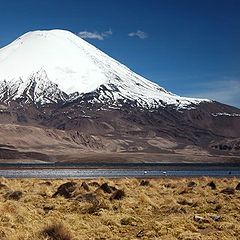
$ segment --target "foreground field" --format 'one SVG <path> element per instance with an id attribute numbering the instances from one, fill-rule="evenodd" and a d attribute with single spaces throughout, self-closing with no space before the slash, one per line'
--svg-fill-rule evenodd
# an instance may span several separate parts
<path id="1" fill-rule="evenodd" d="M 1 178 L 0 183 L 0 240 L 60 240 L 95 239 L 163 239 L 169 240 L 174 239 L 190 240 L 207 239 L 219 239 L 223 240 L 240 239 L 240 188 L 239 179 L 213 179 L 207 178 L 183 179 L 171 179 L 167 178 L 146 180 L 132 179 L 111 180 L 107 179 L 89 180 L 61 180 L 5 179 Z"/>

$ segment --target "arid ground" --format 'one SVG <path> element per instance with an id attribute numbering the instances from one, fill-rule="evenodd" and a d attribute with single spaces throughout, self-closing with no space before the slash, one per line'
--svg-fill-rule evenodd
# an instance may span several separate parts
<path id="1" fill-rule="evenodd" d="M 106 179 L 84 180 L 61 180 L 19 179 L 0 179 L 0 240 L 54 240 L 101 239 L 170 239 L 196 240 L 200 239 L 223 240 L 240 239 L 240 180 L 235 178 L 228 179 L 204 178 L 179 178 L 172 179 L 168 178 L 144 180 L 138 179 L 124 179 L 114 180 Z"/>
<path id="2" fill-rule="evenodd" d="M 191 143 L 182 143 L 171 137 L 160 137 L 155 134 L 152 134 L 150 130 L 143 134 L 140 130 L 134 133 L 131 132 L 122 136 L 117 134 L 109 136 L 109 134 L 102 135 L 97 133 L 84 133 L 83 129 L 78 131 L 72 130 L 62 130 L 40 126 L 36 126 L 26 125 L 1 123 L 2 117 L 0 120 L 0 163 L 5 162 L 98 162 L 240 162 L 240 140 L 236 139 L 226 143 L 220 143 L 222 150 L 217 150 L 212 147 L 206 149 L 193 142 Z M 185 131 L 180 130 L 181 134 Z"/>

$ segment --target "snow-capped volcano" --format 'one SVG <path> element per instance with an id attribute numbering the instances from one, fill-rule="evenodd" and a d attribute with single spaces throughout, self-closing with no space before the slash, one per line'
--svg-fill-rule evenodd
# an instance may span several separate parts
<path id="1" fill-rule="evenodd" d="M 232 156 L 240 154 L 240 110 L 214 101 L 181 97 L 174 94 L 135 73 L 128 68 L 72 33 L 67 31 L 59 30 L 37 31 L 27 33 L 0 50 L 0 141 L 0 158 L 7 158 L 22 159 L 27 157 L 42 160 L 65 161 L 69 155 L 69 161 L 84 160 L 79 158 L 86 151 L 107 152 L 126 153 L 130 152 L 130 159 L 141 159 L 142 162 L 162 159 L 162 154 L 170 153 L 171 162 L 173 152 L 178 154 L 180 161 L 185 161 L 181 154 L 193 154 L 190 159 L 196 161 L 195 155 L 202 154 L 204 149 L 204 161 L 206 161 L 206 154 L 228 154 Z M 133 158 L 132 152 L 142 153 Z M 27 156 L 25 149 L 33 149 Z M 104 154 L 101 159 L 105 158 L 109 154 Z M 87 155 L 87 159 L 92 159 L 91 155 Z M 122 155 L 125 161 L 127 155 Z M 8 149 L 1 149 L 4 145 Z M 111 156 L 110 161 L 114 161 Z"/>
<path id="2" fill-rule="evenodd" d="M 160 105 L 162 106 L 171 104 L 179 108 L 209 100 L 203 99 L 184 98 L 171 93 L 158 85 L 146 79 L 135 73 L 128 68 L 69 31 L 61 30 L 51 30 L 47 31 L 34 31 L 25 34 L 4 48 L 0 49 L 0 100 L 8 101 L 10 99 L 17 99 L 27 95 L 34 101 L 43 103 L 56 102 L 60 100 L 66 101 L 82 94 L 99 91 L 100 95 L 96 101 L 103 101 L 109 98 L 114 102 L 125 99 L 137 102 L 138 105 L 149 107 Z M 105 91 L 101 91 L 104 87 Z"/>

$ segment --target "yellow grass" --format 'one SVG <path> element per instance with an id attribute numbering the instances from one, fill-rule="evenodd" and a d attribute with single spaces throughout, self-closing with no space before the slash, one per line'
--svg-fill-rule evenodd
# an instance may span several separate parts
<path id="1" fill-rule="evenodd" d="M 184 178 L 178 179 L 165 179 L 149 180 L 150 186 L 140 186 L 140 180 L 134 179 L 127 179 L 111 180 L 107 179 L 89 180 L 58 180 L 10 179 L 0 179 L 0 222 L 0 240 L 41 240 L 68 239 L 68 236 L 71 240 L 84 239 L 162 239 L 171 240 L 175 239 L 188 240 L 208 239 L 215 240 L 223 240 L 240 239 L 240 191 L 236 191 L 234 195 L 227 195 L 219 192 L 224 188 L 237 186 L 239 179 L 216 179 L 204 178 L 188 179 Z M 105 193 L 96 186 L 90 186 L 90 192 L 95 193 L 99 201 L 98 205 L 76 198 L 87 192 L 81 186 L 82 181 L 91 182 L 97 182 L 101 184 L 107 182 L 108 184 L 124 191 L 126 196 L 120 200 L 109 200 L 111 194 Z M 63 196 L 51 197 L 60 185 L 69 181 L 77 182 L 77 188 L 72 198 L 66 200 Z M 24 192 L 20 200 L 8 200 L 5 194 L 11 190 Z M 56 228 L 52 231 L 60 231 L 60 235 L 66 234 L 66 238 L 55 238 L 45 234 L 47 228 Z M 205 185 L 213 180 L 216 184 L 218 189 L 213 190 Z M 186 187 L 191 180 L 198 184 L 194 187 Z M 203 217 L 204 221 L 194 221 L 194 216 Z M 212 219 L 217 216 L 221 217 L 219 221 Z"/>

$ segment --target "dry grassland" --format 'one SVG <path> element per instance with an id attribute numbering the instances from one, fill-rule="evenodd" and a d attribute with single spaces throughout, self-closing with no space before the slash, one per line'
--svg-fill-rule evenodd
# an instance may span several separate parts
<path id="1" fill-rule="evenodd" d="M 176 239 L 187 240 L 223 240 L 240 239 L 240 190 L 239 179 L 219 179 L 201 178 L 189 179 L 185 178 L 175 179 L 164 178 L 145 181 L 137 179 L 126 179 L 112 180 L 108 179 L 82 180 L 65 180 L 15 179 L 0 179 L 0 240 L 45 240 L 110 239 L 161 239 L 172 240 Z M 59 188 L 63 183 L 68 183 Z"/>

